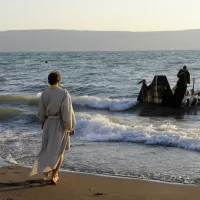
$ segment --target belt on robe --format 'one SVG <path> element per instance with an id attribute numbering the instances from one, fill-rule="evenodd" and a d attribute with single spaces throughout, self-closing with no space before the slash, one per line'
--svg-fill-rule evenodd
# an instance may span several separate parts
<path id="1" fill-rule="evenodd" d="M 60 118 L 60 116 L 48 116 L 46 117 L 52 119 L 56 118 Z"/>

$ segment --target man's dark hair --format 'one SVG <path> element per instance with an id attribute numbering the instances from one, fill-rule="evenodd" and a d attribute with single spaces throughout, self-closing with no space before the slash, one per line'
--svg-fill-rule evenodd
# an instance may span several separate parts
<path id="1" fill-rule="evenodd" d="M 60 73 L 58 72 L 51 72 L 48 76 L 48 82 L 50 85 L 54 85 L 58 83 L 61 79 Z"/>

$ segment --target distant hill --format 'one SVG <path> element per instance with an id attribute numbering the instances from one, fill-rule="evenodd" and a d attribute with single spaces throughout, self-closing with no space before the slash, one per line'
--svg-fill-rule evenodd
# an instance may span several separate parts
<path id="1" fill-rule="evenodd" d="M 131 32 L 109 31 L 84 31 L 62 30 L 12 30 L 10 31 L 0 31 L 0 52 L 16 52 L 39 51 L 137 51 L 160 50 L 200 50 L 200 30 L 167 31 L 153 32 Z"/>

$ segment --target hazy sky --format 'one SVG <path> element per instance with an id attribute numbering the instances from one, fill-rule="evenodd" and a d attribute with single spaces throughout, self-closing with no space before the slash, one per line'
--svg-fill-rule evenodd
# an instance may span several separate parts
<path id="1" fill-rule="evenodd" d="M 104 30 L 127 31 L 150 31 L 171 30 L 200 29 L 200 0 L 0 0 L 0 31 L 8 30 L 35 29 L 55 29 L 78 30 Z"/>

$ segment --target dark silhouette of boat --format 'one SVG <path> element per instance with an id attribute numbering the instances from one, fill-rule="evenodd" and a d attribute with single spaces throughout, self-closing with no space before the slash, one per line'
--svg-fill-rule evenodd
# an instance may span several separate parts
<path id="1" fill-rule="evenodd" d="M 182 100 L 182 98 L 179 94 L 178 90 L 174 89 L 172 90 L 169 84 L 167 77 L 163 75 L 156 75 L 150 85 L 147 85 L 145 79 L 144 79 L 138 83 L 142 83 L 142 86 L 140 92 L 138 96 L 137 101 L 144 103 L 154 104 L 158 104 L 163 106 L 175 108 L 188 107 L 192 107 L 196 106 L 200 104 L 200 92 L 196 91 L 195 93 L 194 89 L 194 85 L 193 84 L 193 89 L 191 91 L 187 91 L 186 94 Z"/>

